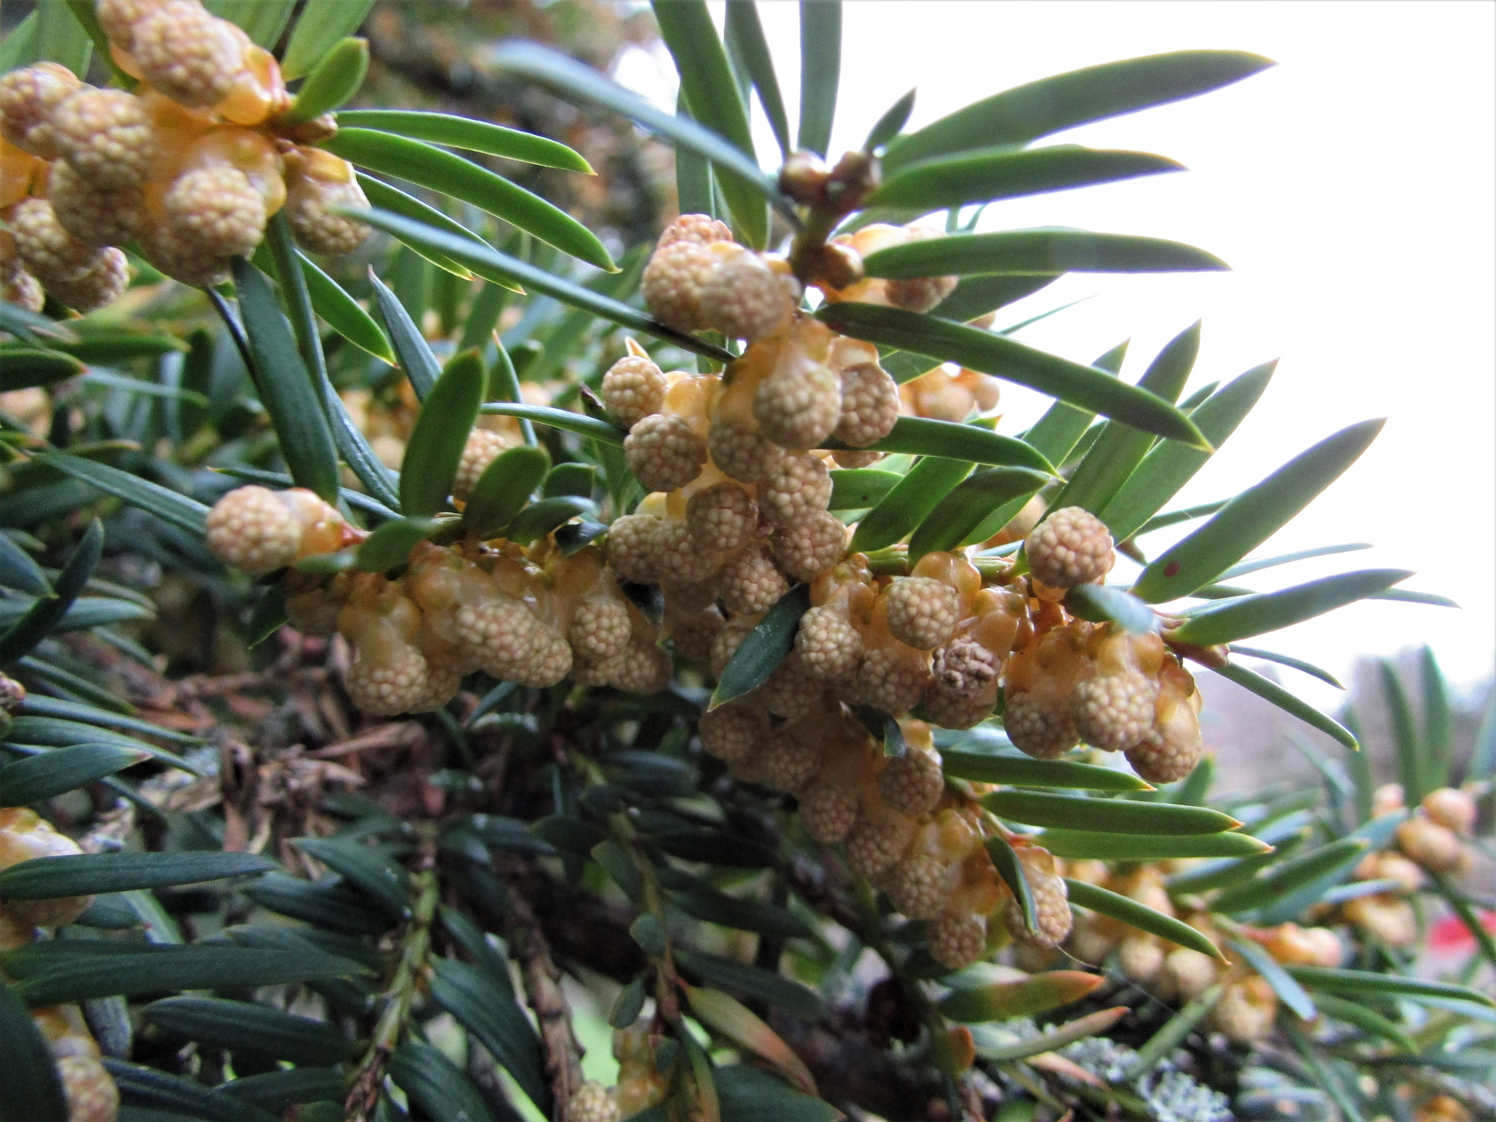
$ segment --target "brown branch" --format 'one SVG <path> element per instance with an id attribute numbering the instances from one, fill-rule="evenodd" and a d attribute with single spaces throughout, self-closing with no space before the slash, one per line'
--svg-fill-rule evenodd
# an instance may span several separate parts
<path id="1" fill-rule="evenodd" d="M 509 888 L 511 900 L 508 936 L 510 945 L 520 962 L 524 987 L 528 1002 L 536 1016 L 546 1057 L 546 1067 L 555 1099 L 554 1118 L 564 1119 L 571 1096 L 583 1083 L 581 1060 L 583 1051 L 573 1031 L 569 1006 L 560 986 L 561 972 L 552 959 L 549 947 L 529 902 L 512 883 Z"/>

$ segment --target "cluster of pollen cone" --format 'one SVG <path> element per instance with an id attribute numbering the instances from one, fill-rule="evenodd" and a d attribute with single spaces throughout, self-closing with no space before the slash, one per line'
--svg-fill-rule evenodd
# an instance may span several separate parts
<path id="1" fill-rule="evenodd" d="M 115 1083 L 101 1062 L 101 1053 L 77 1005 L 34 1008 L 30 1016 L 52 1052 L 65 1095 L 69 1122 L 115 1122 L 120 1096 Z M 78 855 L 81 847 L 27 807 L 0 807 L 0 871 L 34 858 Z M 6 900 L 0 907 L 0 953 L 28 945 L 41 937 L 38 929 L 58 927 L 75 922 L 93 901 L 92 896 L 33 900 Z M 26 699 L 25 687 L 0 673 L 0 718 L 6 719 Z"/>
<path id="2" fill-rule="evenodd" d="M 290 623 L 308 633 L 342 632 L 356 651 L 346 683 L 356 705 L 377 716 L 430 710 L 445 704 L 474 669 L 537 688 L 571 680 L 643 693 L 664 689 L 673 675 L 672 653 L 710 679 L 720 677 L 740 644 L 795 582 L 808 583 L 811 607 L 800 619 L 792 653 L 760 687 L 702 717 L 700 742 L 740 779 L 796 795 L 807 832 L 822 844 L 844 843 L 849 864 L 883 888 L 902 912 L 929 922 L 932 954 L 955 967 L 982 955 L 992 914 L 1020 941 L 1053 947 L 1071 928 L 1064 885 L 1048 852 L 1013 838 L 1039 906 L 1037 930 L 1027 930 L 983 843 L 999 825 L 945 783 L 929 727 L 970 728 L 1001 709 L 1012 743 L 1032 756 L 1052 759 L 1081 743 L 1123 753 L 1146 780 L 1166 783 L 1192 771 L 1202 752 L 1194 681 L 1156 634 L 1134 634 L 1072 618 L 1060 604 L 1070 587 L 1103 579 L 1115 559 L 1106 526 L 1079 507 L 1053 511 L 1026 536 L 1026 566 L 975 564 L 961 551 L 926 554 L 907 575 L 880 575 L 864 553 L 848 554 L 848 527 L 830 511 L 829 462 L 866 466 L 902 411 L 900 391 L 866 343 L 837 336 L 799 311 L 800 285 L 784 261 L 739 247 L 719 221 L 687 214 L 666 230 L 643 276 L 644 296 L 656 318 L 684 330 L 714 330 L 748 344 L 722 374 L 665 373 L 635 344 L 602 378 L 602 403 L 627 432 L 624 455 L 648 494 L 634 513 L 615 518 L 605 542 L 565 557 L 548 539 L 526 547 L 502 540 L 420 545 L 400 575 L 285 573 L 282 580 Z M 311 493 L 244 487 L 222 498 L 209 517 L 208 544 L 226 562 L 248 573 L 269 574 L 301 558 L 344 548 L 364 535 Z M 945 278 L 900 283 L 854 279 L 826 296 L 927 306 L 950 290 Z M 471 434 L 452 496 L 458 505 L 511 437 L 478 429 Z M 908 752 L 888 759 L 853 712 L 859 706 L 902 719 Z M 943 372 L 933 397 L 963 417 L 991 387 Z M 872 227 L 835 246 L 854 263 L 860 250 L 917 235 L 892 227 Z M 620 586 L 659 585 L 665 610 L 655 622 Z M 819 450 L 832 437 L 845 449 Z"/>
<path id="3" fill-rule="evenodd" d="M 0 91 L 0 297 L 25 308 L 40 311 L 46 291 L 62 304 L 84 313 L 111 303 L 129 283 L 124 246 L 133 245 L 160 272 L 190 285 L 207 286 L 227 281 L 231 258 L 254 251 L 270 217 L 283 210 L 295 239 L 309 252 L 340 255 L 358 247 L 368 229 L 332 212 L 335 206 L 367 206 L 350 163 L 308 145 L 334 133 L 331 116 L 287 126 L 279 120 L 292 103 L 274 56 L 252 43 L 239 27 L 208 12 L 197 0 L 98 0 L 97 13 L 117 67 L 138 80 L 136 89 L 94 88 L 57 63 L 44 62 L 4 75 Z"/>

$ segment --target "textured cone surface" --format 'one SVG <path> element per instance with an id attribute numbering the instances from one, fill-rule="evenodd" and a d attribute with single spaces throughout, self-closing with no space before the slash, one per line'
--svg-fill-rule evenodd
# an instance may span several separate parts
<path id="1" fill-rule="evenodd" d="M 146 221 L 144 192 L 138 188 L 99 191 L 64 162 L 52 166 L 49 176 L 47 196 L 53 207 L 58 221 L 67 232 L 84 243 L 94 245 L 121 245 L 133 240 Z"/>
<path id="2" fill-rule="evenodd" d="M 944 777 L 939 757 L 932 752 L 910 749 L 904 756 L 891 759 L 879 777 L 879 790 L 890 805 L 905 814 L 917 817 L 933 810 L 944 792 Z"/>
<path id="3" fill-rule="evenodd" d="M 948 640 L 960 616 L 960 601 L 956 590 L 937 580 L 925 577 L 908 577 L 895 580 L 885 594 L 889 630 L 895 639 L 919 650 L 931 650 Z"/>
<path id="4" fill-rule="evenodd" d="M 837 564 L 846 553 L 846 526 L 827 511 L 817 511 L 800 524 L 776 533 L 772 539 L 774 552 L 786 574 L 796 580 L 810 580 Z"/>
<path id="5" fill-rule="evenodd" d="M 746 483 L 761 482 L 784 454 L 784 450 L 759 432 L 734 421 L 719 419 L 713 421 L 708 432 L 708 448 L 712 462 L 725 474 L 735 480 Z"/>
<path id="6" fill-rule="evenodd" d="M 349 669 L 346 683 L 349 695 L 355 706 L 371 716 L 394 716 L 408 712 L 422 701 L 428 689 L 428 673 L 426 660 L 419 650 L 407 644 L 395 644 L 388 659 L 377 663 L 360 655 Z"/>
<path id="7" fill-rule="evenodd" d="M 666 525 L 663 520 L 652 516 L 635 514 L 618 517 L 610 526 L 606 544 L 608 563 L 621 580 L 637 583 L 651 583 L 658 580 L 662 538 Z"/>
<path id="8" fill-rule="evenodd" d="M 622 426 L 631 427 L 648 415 L 660 412 L 663 406 L 667 387 L 667 379 L 659 366 L 646 357 L 628 355 L 614 363 L 604 375 L 600 389 L 600 397 L 608 413 Z"/>
<path id="9" fill-rule="evenodd" d="M 886 437 L 898 419 L 900 409 L 897 386 L 889 374 L 876 365 L 860 364 L 841 371 L 841 412 L 834 434 L 838 439 L 855 448 L 863 448 Z"/>
<path id="10" fill-rule="evenodd" d="M 687 502 L 686 520 L 694 540 L 703 549 L 727 551 L 736 550 L 748 542 L 755 532 L 758 522 L 758 505 L 746 490 L 736 482 L 724 481 L 695 493 Z"/>
<path id="11" fill-rule="evenodd" d="M 1100 580 L 1110 569 L 1113 561 L 1112 538 L 1104 523 L 1082 507 L 1068 507 L 1051 513 L 1026 539 L 1025 550 L 1032 575 L 1043 584 L 1051 588 L 1064 589 Z"/>
<path id="12" fill-rule="evenodd" d="M 801 818 L 812 838 L 822 844 L 834 844 L 844 841 L 851 832 L 857 820 L 859 808 L 857 792 L 844 785 L 824 779 L 813 784 L 800 798 L 799 807 Z"/>
<path id="13" fill-rule="evenodd" d="M 1011 742 L 1023 752 L 1038 759 L 1052 759 L 1064 754 L 1076 745 L 1079 737 L 1068 706 L 1062 701 L 1031 692 L 1009 693 L 1003 716 L 1004 728 Z"/>
<path id="14" fill-rule="evenodd" d="M 804 523 L 816 512 L 825 511 L 829 505 L 832 489 L 829 473 L 823 461 L 810 454 L 791 454 L 783 457 L 767 474 L 758 491 L 758 502 L 766 517 L 778 526 L 791 527 Z"/>
<path id="15" fill-rule="evenodd" d="M 452 486 L 451 495 L 454 500 L 466 502 L 483 473 L 501 453 L 511 446 L 511 441 L 503 434 L 485 429 L 474 429 L 468 435 Z"/>
<path id="16" fill-rule="evenodd" d="M 748 250 L 744 250 L 724 261 L 708 275 L 700 291 L 700 314 L 702 322 L 729 337 L 745 339 L 751 342 L 770 336 L 786 322 L 792 309 L 791 295 L 784 281 L 772 271 L 761 256 Z"/>
<path id="17" fill-rule="evenodd" d="M 846 619 L 833 610 L 825 607 L 816 607 L 808 610 L 801 618 L 795 639 L 795 650 L 807 672 L 824 681 L 835 681 L 853 673 L 862 655 L 863 645 L 860 635 Z"/>
<path id="18" fill-rule="evenodd" d="M 98 266 L 102 259 L 102 251 L 75 238 L 61 226 L 50 203 L 43 199 L 30 198 L 16 205 L 10 212 L 8 221 L 17 252 L 33 274 L 45 285 L 78 279 Z"/>
<path id="19" fill-rule="evenodd" d="M 1016 899 L 1010 896 L 1004 906 L 1003 917 L 1004 923 L 1015 942 L 1036 947 L 1053 948 L 1059 945 L 1069 933 L 1073 919 L 1068 902 L 1068 894 L 1063 880 L 1042 866 L 1038 858 L 1020 849 L 1019 859 L 1023 866 L 1034 901 L 1036 916 L 1036 930 L 1031 932 L 1026 929 L 1022 910 Z"/>
<path id="20" fill-rule="evenodd" d="M 217 105 L 230 93 L 242 65 L 242 47 L 230 26 L 198 5 L 184 0 L 171 0 L 146 14 L 132 26 L 131 52 L 149 84 L 187 108 L 205 108 Z"/>
<path id="21" fill-rule="evenodd" d="M 753 543 L 732 559 L 723 571 L 721 587 L 723 604 L 732 612 L 749 614 L 767 611 L 788 591 L 789 585 L 766 543 Z"/>
<path id="22" fill-rule="evenodd" d="M 367 225 L 333 212 L 333 208 L 368 209 L 369 204 L 359 184 L 351 178 L 345 182 L 330 182 L 309 176 L 295 178 L 288 191 L 285 208 L 286 216 L 296 242 L 309 252 L 321 255 L 341 255 L 353 252 L 364 242 L 370 231 Z"/>
<path id="23" fill-rule="evenodd" d="M 1078 683 L 1071 694 L 1071 710 L 1076 729 L 1087 743 L 1106 751 L 1124 751 L 1136 744 L 1152 730 L 1155 704 L 1159 689 L 1158 681 L 1134 670 L 1121 673 L 1098 675 Z"/>
<path id="24" fill-rule="evenodd" d="M 248 485 L 228 493 L 208 512 L 206 540 L 210 550 L 225 563 L 250 575 L 260 575 L 284 567 L 294 560 L 299 550 L 302 527 L 289 508 L 269 489 Z"/>
<path id="25" fill-rule="evenodd" d="M 719 260 L 705 245 L 693 240 L 680 240 L 657 247 L 644 271 L 641 284 L 646 305 L 653 316 L 662 323 L 682 331 L 692 331 L 706 328 L 701 309 L 702 289 L 718 266 Z"/>
<path id="26" fill-rule="evenodd" d="M 684 486 L 696 479 L 707 459 L 707 447 L 685 418 L 671 414 L 654 414 L 644 418 L 634 425 L 624 443 L 625 456 L 630 470 L 647 491 L 669 492 Z"/>
<path id="27" fill-rule="evenodd" d="M 124 294 L 129 282 L 128 261 L 123 251 L 113 246 L 105 249 L 99 263 L 93 270 L 74 280 L 53 282 L 48 289 L 61 303 L 83 314 L 108 306 Z"/>
<path id="28" fill-rule="evenodd" d="M 803 450 L 815 447 L 827 438 L 839 423 L 841 412 L 840 380 L 824 365 L 810 364 L 774 371 L 759 384 L 754 395 L 754 414 L 766 438 L 788 449 Z"/>
<path id="29" fill-rule="evenodd" d="M 937 961 L 951 970 L 961 969 L 979 960 L 985 949 L 987 931 L 984 917 L 961 913 L 946 913 L 931 923 L 928 936 L 930 952 Z"/>
<path id="30" fill-rule="evenodd" d="M 62 102 L 54 113 L 52 127 L 57 146 L 72 169 L 96 189 L 121 189 L 141 186 L 150 175 L 156 147 L 154 131 L 140 100 L 124 90 L 104 89 L 82 89 Z"/>

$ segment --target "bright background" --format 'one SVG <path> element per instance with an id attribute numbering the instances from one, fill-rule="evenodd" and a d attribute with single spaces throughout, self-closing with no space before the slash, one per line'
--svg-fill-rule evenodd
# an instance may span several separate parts
<path id="1" fill-rule="evenodd" d="M 1257 551 L 1264 556 L 1342 542 L 1372 542 L 1375 549 L 1290 565 L 1242 579 L 1262 591 L 1346 569 L 1389 567 L 1417 570 L 1404 586 L 1451 596 L 1462 610 L 1383 602 L 1362 603 L 1269 637 L 1262 644 L 1303 657 L 1345 677 L 1356 658 L 1430 643 L 1457 689 L 1489 679 L 1496 645 L 1496 351 L 1493 346 L 1496 190 L 1495 4 L 1467 2 L 1367 3 L 1044 3 L 925 0 L 852 0 L 844 5 L 842 82 L 831 154 L 859 146 L 876 119 L 911 86 L 919 87 L 910 129 L 999 90 L 1096 63 L 1186 48 L 1240 49 L 1265 55 L 1281 65 L 1216 93 L 1079 128 L 1042 140 L 1157 152 L 1183 162 L 1188 172 L 999 203 L 987 209 L 981 229 L 1057 225 L 1176 239 L 1208 249 L 1234 267 L 1229 274 L 1071 275 L 1000 314 L 999 327 L 1084 296 L 1093 299 L 1021 332 L 1022 341 L 1085 363 L 1131 337 L 1124 377 L 1134 381 L 1166 340 L 1203 316 L 1203 343 L 1190 388 L 1281 357 L 1276 376 L 1253 415 L 1171 506 L 1185 506 L 1233 495 L 1314 442 L 1357 420 L 1386 416 L 1387 426 L 1368 452 L 1294 523 Z M 798 112 L 798 4 L 771 0 L 759 4 L 793 128 Z M 672 68 L 638 57 L 621 60 L 619 78 L 673 108 Z M 1047 403 L 1033 392 L 1005 385 L 1003 431 L 1019 432 Z M 1332 709 L 1342 695 L 1290 670 L 1283 684 Z M 777 147 L 755 101 L 755 138 L 761 160 L 777 159 Z M 1167 544 L 1166 531 L 1144 542 L 1153 556 Z"/>

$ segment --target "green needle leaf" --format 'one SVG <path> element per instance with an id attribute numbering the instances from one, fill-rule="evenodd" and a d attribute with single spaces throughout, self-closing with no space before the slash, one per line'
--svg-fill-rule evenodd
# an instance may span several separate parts
<path id="1" fill-rule="evenodd" d="M 1145 568 L 1132 593 L 1153 604 L 1183 597 L 1214 580 L 1292 519 L 1361 455 L 1380 431 L 1385 421 L 1375 420 L 1351 425 L 1300 454 L 1266 478 L 1229 501 L 1211 520 L 1169 549 Z"/>
<path id="2" fill-rule="evenodd" d="M 367 41 L 359 38 L 345 38 L 333 46 L 320 60 L 304 82 L 291 106 L 279 119 L 279 124 L 289 126 L 301 124 L 339 107 L 352 98 L 362 86 L 368 69 L 369 53 Z"/>
<path id="3" fill-rule="evenodd" d="M 330 327 L 356 346 L 374 357 L 392 365 L 397 365 L 398 360 L 385 333 L 364 308 L 335 281 L 298 249 L 296 256 L 303 274 L 314 310 Z"/>
<path id="4" fill-rule="evenodd" d="M 45 464 L 143 510 L 188 533 L 199 537 L 205 534 L 208 508 L 205 504 L 129 472 L 89 459 L 55 451 L 33 457 L 33 462 Z"/>
<path id="5" fill-rule="evenodd" d="M 1331 737 L 1352 751 L 1359 751 L 1358 739 L 1347 729 L 1276 683 L 1238 664 L 1233 663 L 1223 667 L 1214 667 L 1215 672 L 1254 693 Z"/>
<path id="6" fill-rule="evenodd" d="M 1159 912 L 1124 895 L 1084 882 L 1066 877 L 1068 899 L 1071 903 L 1111 917 L 1137 929 L 1224 961 L 1222 954 L 1212 941 L 1188 924 Z"/>
<path id="7" fill-rule="evenodd" d="M 735 48 L 741 55 L 782 155 L 787 157 L 791 150 L 788 121 L 768 44 L 753 0 L 726 0 L 726 32 L 735 42 Z"/>
<path id="8" fill-rule="evenodd" d="M 1237 914 L 1266 906 L 1323 877 L 1329 877 L 1359 860 L 1370 846 L 1369 840 L 1364 838 L 1345 838 L 1302 854 L 1282 863 L 1264 875 L 1226 889 L 1211 901 L 1210 910 L 1223 914 Z"/>
<path id="9" fill-rule="evenodd" d="M 1119 792 L 1153 789 L 1149 784 L 1129 772 L 1066 760 L 1039 760 L 1015 753 L 984 753 L 944 749 L 941 754 L 945 774 L 951 777 L 1012 786 L 1072 788 Z"/>
<path id="10" fill-rule="evenodd" d="M 54 583 L 54 595 L 38 598 L 0 637 L 0 666 L 7 666 L 29 653 L 50 633 L 61 625 L 86 585 L 101 557 L 104 540 L 103 526 L 95 517 Z M 14 734 L 14 721 L 8 728 Z M 5 875 L 0 872 L 0 883 Z"/>
<path id="11" fill-rule="evenodd" d="M 740 181 L 768 200 L 796 229 L 800 223 L 792 203 L 779 193 L 776 181 L 761 170 L 751 156 L 751 145 L 739 145 L 731 132 L 717 130 L 717 120 L 691 110 L 697 120 L 664 112 L 591 68 L 555 50 L 531 42 L 509 41 L 492 51 L 488 59 L 496 68 L 527 76 L 571 101 L 599 106 L 633 120 L 647 130 L 710 161 L 729 184 Z M 702 10 L 677 14 L 673 9 L 687 6 L 672 3 L 664 6 L 672 10 L 660 25 L 670 22 L 671 34 L 677 33 L 679 21 L 691 24 L 693 30 L 699 27 Z M 742 114 L 746 130 L 746 115 L 729 72 L 725 76 L 732 100 L 719 109 L 726 116 Z M 721 80 L 722 74 L 713 63 L 702 63 Z M 705 44 L 706 53 L 712 54 L 710 42 Z"/>
<path id="12" fill-rule="evenodd" d="M 607 421 L 559 408 L 507 402 L 488 402 L 480 409 L 483 414 L 512 416 L 583 435 L 610 445 L 621 447 L 627 435 L 627 431 Z"/>
<path id="13" fill-rule="evenodd" d="M 993 333 L 898 309 L 857 303 L 835 303 L 822 308 L 816 315 L 836 330 L 853 337 L 922 354 L 942 362 L 948 361 L 1025 385 L 1073 405 L 1108 416 L 1142 430 L 1199 447 L 1207 444 L 1192 422 L 1169 403 L 1144 390 L 1122 383 L 1102 372 L 1026 346 Z"/>
<path id="14" fill-rule="evenodd" d="M 726 52 L 704 0 L 655 0 L 652 6 L 661 35 L 674 60 L 680 76 L 680 88 L 694 120 L 712 130 L 753 161 L 754 152 L 748 115 L 731 71 Z M 746 178 L 723 166 L 716 180 L 744 243 L 759 250 L 766 247 L 769 229 L 766 194 L 761 187 L 762 172 Z"/>
<path id="15" fill-rule="evenodd" d="M 429 518 L 399 518 L 382 523 L 355 550 L 353 567 L 364 572 L 388 572 L 407 564 L 412 551 L 420 542 L 429 538 L 444 525 L 441 521 Z"/>
<path id="16" fill-rule="evenodd" d="M 1149 836 L 1142 834 L 1096 832 L 1079 829 L 1047 829 L 1033 839 L 1057 857 L 1111 860 L 1158 860 L 1172 858 L 1250 856 L 1266 852 L 1271 848 L 1256 838 L 1237 832 L 1171 836 Z M 1156 804 L 1139 803 L 1150 808 Z"/>
<path id="17" fill-rule="evenodd" d="M 42 802 L 115 773 L 149 757 L 146 753 L 111 744 L 77 744 L 27 757 L 0 767 L 0 806 L 24 806 Z"/>
<path id="18" fill-rule="evenodd" d="M 542 447 L 522 446 L 506 450 L 494 460 L 475 483 L 467 500 L 463 515 L 464 527 L 482 539 L 496 537 L 521 511 L 550 468 L 550 457 Z"/>
<path id="19" fill-rule="evenodd" d="M 69 1111 L 60 1074 L 49 1045 L 15 987 L 0 980 L 0 1054 L 5 1057 L 7 1067 L 6 1108 L 8 1117 L 29 1122 L 68 1122 Z"/>
<path id="20" fill-rule="evenodd" d="M 840 72 L 842 29 L 842 8 L 840 0 L 801 0 L 799 7 L 800 22 L 801 72 L 800 107 L 797 148 L 827 156 L 836 106 Z"/>
<path id="21" fill-rule="evenodd" d="M 1182 243 L 1146 237 L 1093 233 L 1089 231 L 1053 228 L 956 235 L 921 240 L 879 250 L 863 259 L 867 275 L 893 278 L 982 274 L 1050 275 L 1068 272 L 1157 272 L 1223 270 L 1229 267 L 1211 254 Z"/>
<path id="22" fill-rule="evenodd" d="M 432 112 L 388 109 L 361 109 L 339 112 L 338 117 L 339 126 L 383 131 L 433 143 L 474 151 L 541 166 L 589 174 L 596 174 L 586 160 L 568 146 L 542 136 L 464 117 Z"/>
<path id="23" fill-rule="evenodd" d="M 908 558 L 911 565 L 927 553 L 953 549 L 971 542 L 975 532 L 992 512 L 1017 497 L 1028 497 L 1040 490 L 1052 477 L 1036 471 L 1013 468 L 989 468 L 976 471 L 951 489 L 923 519 L 910 537 Z"/>
<path id="24" fill-rule="evenodd" d="M 1027 150 L 995 149 L 952 156 L 906 165 L 886 179 L 867 200 L 868 206 L 904 208 L 925 212 L 1184 170 L 1183 166 L 1167 158 L 1142 152 L 1097 150 L 1067 145 Z"/>
<path id="25" fill-rule="evenodd" d="M 897 542 L 926 519 L 948 493 L 971 472 L 972 466 L 969 462 L 932 456 L 921 459 L 858 524 L 849 548 L 852 552 L 876 550 Z"/>
<path id="26" fill-rule="evenodd" d="M 1404 570 L 1365 570 L 1331 576 L 1274 592 L 1239 596 L 1214 604 L 1194 614 L 1169 635 L 1179 642 L 1205 646 L 1231 642 L 1287 627 L 1383 591 L 1414 574 Z"/>
<path id="27" fill-rule="evenodd" d="M 420 141 L 368 129 L 344 129 L 320 146 L 363 168 L 399 177 L 467 202 L 531 234 L 558 249 L 608 272 L 617 268 L 601 242 L 581 223 L 545 200 L 466 159 Z"/>
<path id="28" fill-rule="evenodd" d="M 322 1 L 305 5 L 291 35 L 281 66 L 284 79 L 290 81 L 312 72 L 335 45 L 358 29 L 373 4 L 373 0 L 339 0 L 333 2 Z"/>
<path id="29" fill-rule="evenodd" d="M 1041 79 L 997 94 L 967 106 L 899 140 L 884 158 L 885 170 L 888 174 L 912 161 L 969 149 L 1023 144 L 1078 125 L 1202 94 L 1241 80 L 1273 65 L 1267 58 L 1241 52 L 1189 50 L 1108 63 Z"/>
<path id="30" fill-rule="evenodd" d="M 1031 825 L 1083 831 L 1096 831 L 1169 837 L 1212 834 L 1231 830 L 1241 825 L 1237 820 L 1221 812 L 1202 807 L 1057 794 L 1003 790 L 986 795 L 980 800 L 982 805 L 1004 819 Z"/>
<path id="31" fill-rule="evenodd" d="M 303 361 L 288 321 L 282 312 L 267 276 L 243 258 L 234 258 L 233 272 L 255 383 L 280 442 L 281 453 L 296 484 L 308 488 L 328 502 L 336 502 L 339 490 L 340 471 L 335 441 L 319 389 Z"/>
<path id="32" fill-rule="evenodd" d="M 0 899 L 31 900 L 60 898 L 202 882 L 265 872 L 277 867 L 273 861 L 258 855 L 228 852 L 120 852 L 32 858 L 21 862 L 0 873 Z"/>
<path id="33" fill-rule="evenodd" d="M 400 497 L 402 510 L 410 517 L 431 517 L 445 507 L 469 435 L 486 395 L 487 373 L 477 349 L 458 354 L 448 365 L 427 396 L 408 441 L 400 477 Z"/>
<path id="34" fill-rule="evenodd" d="M 711 698 L 709 709 L 714 709 L 747 693 L 765 681 L 788 654 L 792 646 L 800 618 L 810 608 L 808 584 L 796 584 L 776 603 L 743 641 L 723 672 Z"/>

